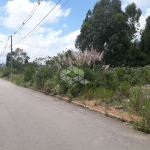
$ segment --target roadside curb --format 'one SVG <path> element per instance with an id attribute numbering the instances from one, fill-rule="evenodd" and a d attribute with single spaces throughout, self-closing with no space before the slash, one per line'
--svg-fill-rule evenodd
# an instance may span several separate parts
<path id="1" fill-rule="evenodd" d="M 72 101 L 67 98 L 65 98 L 59 95 L 55 95 L 54 97 L 60 100 L 67 101 L 65 102 L 71 103 L 77 106 L 88 109 L 91 111 L 96 112 L 100 114 L 102 114 L 115 119 L 123 122 L 129 123 L 129 121 L 122 118 L 122 117 L 114 115 L 114 114 L 103 111 L 96 109 L 93 108 L 80 103 L 75 101 Z"/>
<path id="2" fill-rule="evenodd" d="M 42 91 L 43 90 L 38 90 L 37 88 L 37 90 L 31 87 L 26 87 L 35 91 L 37 91 L 44 94 L 49 96 L 54 97 L 57 99 L 62 100 L 66 102 L 70 103 L 83 108 L 89 109 L 91 111 L 96 112 L 100 114 L 102 114 L 111 118 L 113 118 L 122 122 L 130 123 L 130 121 L 126 120 L 123 118 L 119 116 L 117 116 L 111 113 L 106 112 L 101 110 L 95 109 L 91 107 L 85 105 L 75 101 L 71 101 L 71 100 L 65 97 L 63 97 L 59 95 L 54 95 L 50 93 Z"/>

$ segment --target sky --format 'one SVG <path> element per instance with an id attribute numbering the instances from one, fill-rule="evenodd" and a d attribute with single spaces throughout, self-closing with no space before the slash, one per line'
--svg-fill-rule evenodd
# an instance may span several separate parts
<path id="1" fill-rule="evenodd" d="M 95 4 L 98 0 L 68 0 L 62 0 L 59 4 L 37 28 L 28 36 L 19 43 L 15 44 L 27 35 L 46 15 L 56 4 L 60 0 L 43 0 L 31 18 L 23 27 L 19 33 L 12 37 L 13 45 L 13 50 L 19 47 L 24 50 L 30 58 L 30 62 L 31 61 L 36 58 L 50 56 L 54 56 L 68 49 L 75 49 L 74 45 L 77 35 L 79 35 L 81 26 L 88 10 L 93 8 Z M 38 0 L 2 0 L 0 3 L 0 63 L 6 63 L 6 56 L 9 51 L 10 53 L 10 38 L 8 43 L 8 47 L 5 49 L 6 44 L 9 36 L 14 34 L 19 28 L 26 19 L 31 12 L 35 6 Z M 137 7 L 141 8 L 142 12 L 143 12 L 140 20 L 141 28 L 143 28 L 145 24 L 145 20 L 150 14 L 150 1 L 144 0 L 122 0 L 122 9 L 124 10 L 127 5 L 133 2 L 137 3 Z"/>

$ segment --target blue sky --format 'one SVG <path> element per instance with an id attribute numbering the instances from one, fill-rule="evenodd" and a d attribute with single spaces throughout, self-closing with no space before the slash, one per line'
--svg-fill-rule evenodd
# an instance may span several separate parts
<path id="1" fill-rule="evenodd" d="M 81 27 L 82 24 L 86 14 L 88 10 L 93 8 L 93 7 L 97 1 L 98 0 L 71 0 L 67 5 L 66 7 L 71 8 L 71 12 L 70 15 L 66 18 L 65 19 L 63 18 L 60 20 L 61 24 L 58 24 L 58 28 L 62 27 L 61 26 L 62 23 L 63 25 L 63 22 L 67 24 L 68 26 L 69 27 L 64 30 L 64 34 L 77 30 Z"/>
<path id="2" fill-rule="evenodd" d="M 54 26 L 52 25 L 53 28 L 57 30 L 61 29 L 64 24 L 68 25 L 67 26 L 67 28 L 64 28 L 62 35 L 65 35 L 71 32 L 79 29 L 80 28 L 83 21 L 87 12 L 87 10 L 92 9 L 95 4 L 98 0 L 89 0 L 88 4 L 87 1 L 88 0 L 70 0 L 70 1 L 64 8 L 64 9 L 67 8 L 71 8 L 71 13 L 65 18 L 60 18 L 59 23 Z M 0 31 L 1 33 L 5 33 L 6 35 L 6 33 L 11 34 L 11 30 L 12 32 L 14 31 L 1 25 L 0 27 Z M 9 1 L 7 0 L 2 0 L 4 1 L 0 1 L 0 6 L 4 6 Z M 30 2 L 38 2 L 35 0 L 30 0 Z M 53 0 L 53 2 L 57 3 L 59 1 L 57 0 Z M 66 0 L 62 0 L 61 4 L 63 4 L 65 1 Z M 48 0 L 44 0 L 47 1 L 48 3 Z M 5 14 L 0 14 L 3 15 Z M 49 24 L 48 26 L 50 26 Z"/>
<path id="3" fill-rule="evenodd" d="M 37 57 L 43 57 L 48 55 L 53 56 L 65 50 L 70 48 L 74 49 L 74 42 L 77 36 L 80 32 L 80 28 L 82 24 L 86 14 L 89 9 L 93 9 L 94 5 L 99 0 L 70 0 L 68 4 L 64 7 L 61 5 L 67 0 L 62 0 L 58 8 L 54 10 L 44 22 L 44 24 L 35 30 L 34 34 L 33 34 L 18 44 L 13 46 L 14 51 L 18 47 L 22 48 L 30 57 L 31 61 Z M 29 14 L 35 5 L 36 0 L 1 0 L 0 3 L 0 41 L 6 42 L 9 34 L 10 36 L 21 24 L 26 18 Z M 34 15 L 18 34 L 13 38 L 13 43 L 17 42 L 33 29 L 52 8 L 59 0 L 44 0 L 40 5 Z M 124 9 L 129 3 L 134 2 L 142 9 L 143 13 L 140 20 L 141 26 L 144 26 L 145 19 L 150 13 L 150 1 L 136 0 L 122 0 L 122 9 Z M 4 53 L 0 58 L 0 63 L 5 62 L 6 54 L 11 50 L 7 48 Z M 4 49 L 5 45 L 0 42 L 0 56 Z M 9 43 L 10 46 L 10 40 Z"/>

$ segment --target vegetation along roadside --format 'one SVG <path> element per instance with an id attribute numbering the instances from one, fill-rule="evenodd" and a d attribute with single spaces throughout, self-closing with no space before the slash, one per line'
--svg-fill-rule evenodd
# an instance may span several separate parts
<path id="1" fill-rule="evenodd" d="M 135 3 L 128 5 L 123 12 L 121 6 L 121 2 L 118 0 L 101 0 L 96 3 L 93 9 L 88 11 L 81 27 L 80 33 L 75 41 L 75 45 L 78 50 L 68 50 L 61 53 L 54 57 L 38 58 L 29 63 L 29 57 L 22 49 L 18 48 L 14 51 L 12 61 L 13 67 L 11 70 L 10 65 L 11 56 L 8 52 L 6 59 L 6 64 L 7 68 L 0 68 L 0 77 L 10 80 L 11 72 L 13 73 L 12 82 L 25 87 L 31 87 L 37 90 L 41 90 L 46 93 L 50 93 L 53 95 L 60 95 L 88 106 L 119 116 L 128 121 L 137 129 L 150 134 L 150 56 L 150 16 L 147 17 L 145 29 L 141 30 L 139 28 L 139 20 L 142 13 L 140 9 L 136 7 Z M 70 71 L 70 67 L 77 69 Z M 83 81 L 87 80 L 86 85 Z"/>

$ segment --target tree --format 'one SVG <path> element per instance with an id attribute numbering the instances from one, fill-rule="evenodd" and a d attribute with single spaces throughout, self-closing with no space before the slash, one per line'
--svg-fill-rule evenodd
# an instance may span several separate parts
<path id="1" fill-rule="evenodd" d="M 146 24 L 145 28 L 142 33 L 141 40 L 141 46 L 142 52 L 143 52 L 150 56 L 150 16 L 148 16 L 146 20 Z"/>
<path id="2" fill-rule="evenodd" d="M 77 37 L 75 44 L 76 48 L 80 49 L 84 51 L 86 48 L 89 49 L 93 46 L 96 50 L 100 52 L 104 51 L 104 59 L 103 59 L 105 64 L 109 64 L 112 66 L 127 66 L 131 64 L 130 62 L 133 58 L 130 56 L 132 52 L 131 50 L 132 44 L 136 39 L 136 35 L 139 30 L 138 31 L 139 23 L 139 19 L 141 15 L 141 10 L 137 8 L 135 4 L 133 3 L 127 6 L 125 12 L 123 12 L 121 8 L 121 4 L 120 0 L 101 0 L 96 3 L 92 11 L 90 10 L 87 12 L 85 20 L 84 19 L 83 24 L 81 27 L 80 33 Z"/>
<path id="3" fill-rule="evenodd" d="M 111 35 L 111 33 L 107 31 L 109 30 L 110 32 L 110 28 L 112 24 L 112 22 L 117 13 L 122 13 L 121 6 L 121 4 L 119 0 L 101 0 L 96 3 L 92 11 L 90 10 L 87 12 L 85 20 L 83 22 L 80 33 L 77 38 L 75 44 L 76 48 L 78 48 L 82 50 L 85 50 L 86 48 L 91 49 L 92 46 L 98 51 L 102 52 L 104 49 L 104 45 L 108 40 Z"/>
<path id="4" fill-rule="evenodd" d="M 30 59 L 28 55 L 27 57 L 27 53 L 23 51 L 23 49 L 18 48 L 14 51 L 12 51 L 12 62 L 13 68 L 17 69 L 19 73 L 22 71 L 23 65 L 27 64 L 29 59 Z M 11 66 L 11 53 L 9 52 L 6 57 L 6 65 L 9 69 Z"/>
<path id="5" fill-rule="evenodd" d="M 86 17 L 81 28 L 80 35 L 78 35 L 75 43 L 76 48 L 78 48 L 82 50 L 87 49 L 85 48 L 90 48 L 91 46 L 92 40 L 93 42 L 92 32 L 94 29 L 92 26 L 92 12 L 89 10 L 86 15 Z"/>
<path id="6" fill-rule="evenodd" d="M 125 17 L 124 14 L 120 13 L 118 13 L 115 17 L 112 22 L 112 25 L 108 31 L 108 32 L 112 32 L 110 37 L 109 37 L 106 46 L 105 44 L 104 55 L 104 60 L 106 64 L 110 64 L 110 65 L 115 67 L 118 66 L 124 66 L 128 65 L 129 61 L 129 55 L 130 45 L 130 41 L 128 35 L 127 25 L 125 21 Z"/>
<path id="7" fill-rule="evenodd" d="M 139 20 L 142 13 L 141 9 L 137 8 L 136 4 L 134 3 L 130 4 L 125 8 L 125 13 L 129 29 L 129 36 L 131 40 L 135 39 L 136 37 L 136 33 L 139 32 L 139 26 L 140 28 Z"/>

